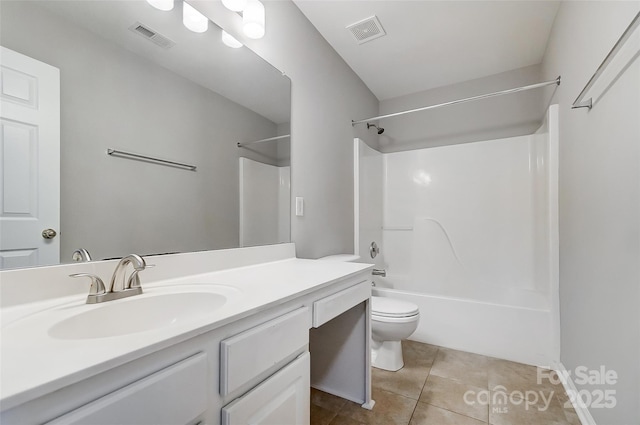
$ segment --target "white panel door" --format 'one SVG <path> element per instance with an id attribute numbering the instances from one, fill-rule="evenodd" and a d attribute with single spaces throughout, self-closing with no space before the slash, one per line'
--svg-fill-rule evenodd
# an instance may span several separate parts
<path id="1" fill-rule="evenodd" d="M 242 397 L 234 401 L 222 409 L 222 425 L 308 425 L 310 421 L 310 356 L 308 351 Z"/>
<path id="2" fill-rule="evenodd" d="M 45 238 L 42 233 L 46 228 L 59 232 L 60 156 L 60 84 L 59 69 L 0 46 L 0 269 L 53 264 L 59 263 L 59 237 Z"/>

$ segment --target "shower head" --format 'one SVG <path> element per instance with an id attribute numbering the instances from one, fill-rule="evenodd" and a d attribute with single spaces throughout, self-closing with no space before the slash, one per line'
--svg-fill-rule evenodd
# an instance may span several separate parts
<path id="1" fill-rule="evenodd" d="M 367 123 L 367 129 L 370 129 L 368 128 L 373 127 L 377 129 L 377 134 L 382 134 L 384 132 L 384 128 L 380 127 L 379 127 L 376 125 L 371 123 Z"/>

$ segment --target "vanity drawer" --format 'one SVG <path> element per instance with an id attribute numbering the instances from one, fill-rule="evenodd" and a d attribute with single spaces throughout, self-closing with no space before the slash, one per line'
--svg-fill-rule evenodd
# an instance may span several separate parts
<path id="1" fill-rule="evenodd" d="M 368 279 L 353 286 L 326 297 L 314 302 L 313 309 L 313 327 L 316 328 L 334 318 L 358 304 L 370 298 L 371 294 L 371 284 Z"/>
<path id="2" fill-rule="evenodd" d="M 220 393 L 224 396 L 236 390 L 256 377 L 272 368 L 288 357 L 300 352 L 309 344 L 309 310 L 306 306 L 264 323 L 225 340 L 221 341 L 220 384 Z"/>
<path id="3" fill-rule="evenodd" d="M 47 425 L 76 424 L 147 424 L 151 425 L 164 424 L 190 424 L 206 411 L 208 407 L 207 399 L 208 393 L 207 354 L 199 353 L 120 389 L 47 423 Z"/>
<path id="4" fill-rule="evenodd" d="M 308 425 L 310 420 L 310 354 L 306 352 L 243 396 L 224 407 L 221 415 L 222 425 L 270 424 L 289 425 Z"/>

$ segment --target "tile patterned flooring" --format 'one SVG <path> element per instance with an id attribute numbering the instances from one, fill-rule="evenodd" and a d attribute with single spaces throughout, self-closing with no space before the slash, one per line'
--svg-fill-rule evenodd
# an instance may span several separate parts
<path id="1" fill-rule="evenodd" d="M 411 341 L 403 341 L 403 350 L 405 365 L 400 371 L 390 372 L 373 368 L 373 399 L 377 402 L 371 411 L 363 409 L 360 405 L 311 388 L 311 425 L 539 425 L 581 425 L 574 408 L 565 406 L 567 397 L 562 385 L 558 382 L 554 373 L 523 364 Z M 550 373 L 553 379 L 546 378 Z"/>

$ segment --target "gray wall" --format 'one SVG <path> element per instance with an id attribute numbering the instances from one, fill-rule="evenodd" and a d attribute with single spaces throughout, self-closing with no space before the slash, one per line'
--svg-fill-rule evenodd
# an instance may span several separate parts
<path id="1" fill-rule="evenodd" d="M 544 113 L 540 107 L 542 99 L 548 99 L 553 91 L 552 89 L 537 89 L 512 95 L 507 95 L 461 104 L 380 120 L 380 125 L 386 130 L 379 138 L 380 147 L 383 152 L 390 152 L 496 139 L 531 134 L 540 126 Z M 388 114 L 494 92 L 541 82 L 541 65 L 535 65 L 482 78 L 433 89 L 380 102 L 380 114 Z"/>
<path id="2" fill-rule="evenodd" d="M 543 74 L 548 79 L 562 73 L 563 82 L 553 100 L 560 104 L 560 167 L 559 174 L 561 349 L 562 363 L 570 370 L 583 366 L 596 370 L 602 365 L 617 372 L 620 379 L 616 385 L 607 387 L 616 391 L 617 405 L 614 409 L 589 409 L 598 424 L 640 424 L 640 99 L 640 59 L 633 63 L 592 110 L 571 110 L 570 106 L 610 49 L 640 8 L 640 2 L 604 2 L 563 2 L 557 16 L 543 64 Z M 592 385 L 583 385 L 578 388 L 591 391 L 600 387 Z"/>
<path id="3" fill-rule="evenodd" d="M 376 139 L 361 126 L 354 129 L 350 120 L 378 113 L 378 100 L 311 24 L 295 5 L 288 1 L 266 1 L 266 12 L 269 19 L 267 36 L 255 44 L 255 51 L 277 68 L 285 72 L 292 80 L 292 118 L 291 122 L 292 146 L 291 153 L 292 175 L 292 197 L 302 196 L 305 200 L 305 217 L 297 217 L 292 212 L 292 239 L 296 244 L 298 257 L 315 258 L 334 253 L 353 252 L 353 138 L 359 135 L 368 140 Z"/>
<path id="4" fill-rule="evenodd" d="M 305 217 L 297 217 L 292 212 L 292 241 L 296 242 L 297 256 L 305 258 L 313 258 L 334 253 L 353 252 L 353 137 L 360 137 L 372 144 L 377 143 L 372 129 L 368 133 L 365 126 L 351 127 L 351 120 L 374 115 L 378 113 L 378 100 L 291 1 L 265 1 L 267 21 L 266 36 L 260 40 L 242 39 L 246 44 L 292 79 L 291 159 L 292 173 L 292 197 L 305 197 Z M 202 1 L 193 3 L 222 27 L 240 35 L 239 16 L 227 10 L 217 2 Z"/>
<path id="5" fill-rule="evenodd" d="M 239 217 L 238 150 L 235 140 L 253 140 L 276 135 L 276 124 L 225 98 L 77 27 L 26 2 L 2 2 L 2 45 L 59 68 L 61 73 L 61 254 L 63 262 L 68 262 L 74 249 L 85 247 L 96 258 L 122 256 L 131 252 L 152 253 L 238 247 Z M 130 151 L 198 165 L 196 173 L 141 162 L 109 157 L 104 153 L 108 147 Z M 273 159 L 254 153 L 258 148 L 244 150 L 243 155 L 264 162 L 275 163 L 276 146 L 272 144 Z"/>

